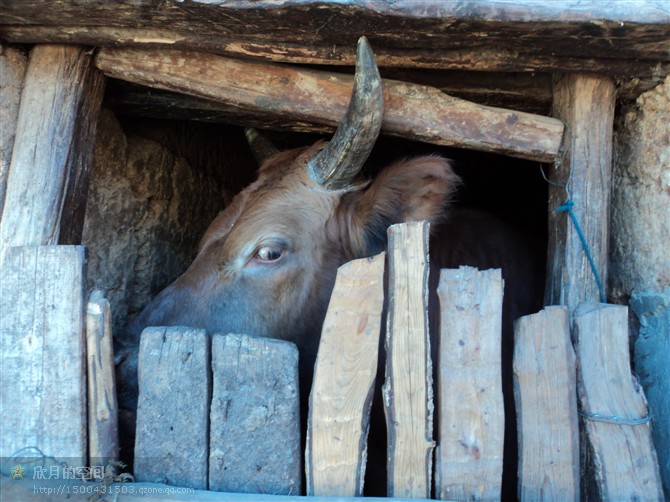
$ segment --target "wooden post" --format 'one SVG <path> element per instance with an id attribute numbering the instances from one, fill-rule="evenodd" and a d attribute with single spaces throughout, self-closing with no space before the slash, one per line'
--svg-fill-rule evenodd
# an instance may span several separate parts
<path id="1" fill-rule="evenodd" d="M 395 497 L 430 498 L 432 484 L 433 430 L 433 405 L 432 370 L 428 324 L 428 276 L 429 272 L 428 249 L 429 224 L 425 221 L 392 225 L 388 230 L 389 253 L 388 308 L 386 343 L 386 378 L 383 390 L 388 439 L 388 496 Z"/>
<path id="2" fill-rule="evenodd" d="M 629 359 L 628 336 L 628 309 L 624 306 L 590 303 L 580 304 L 574 315 L 573 337 L 578 360 L 578 376 L 577 387 L 584 434 L 582 441 L 582 470 L 588 478 L 583 482 L 582 496 L 586 500 L 664 500 L 656 454 L 652 441 L 649 422 L 635 423 L 649 415 L 643 392 L 631 373 Z"/>
<path id="3" fill-rule="evenodd" d="M 119 451 L 118 422 L 118 411 L 114 369 L 110 303 L 103 297 L 102 292 L 96 290 L 90 295 L 87 307 L 86 326 L 88 381 L 88 415 L 89 447 L 89 465 L 94 466 L 106 465 L 112 460 L 118 459 Z"/>
<path id="4" fill-rule="evenodd" d="M 573 211 L 580 225 L 604 289 L 607 284 L 608 270 L 607 266 L 609 233 L 609 208 L 611 187 L 613 122 L 616 93 L 612 78 L 577 74 L 570 74 L 554 79 L 554 92 L 553 115 L 565 121 L 565 154 L 560 165 L 549 168 L 549 217 L 548 272 L 545 299 L 545 305 L 566 305 L 571 314 L 581 301 L 602 301 L 592 270 L 575 227 L 568 213 L 556 210 L 571 200 L 574 205 Z"/>
<path id="5" fill-rule="evenodd" d="M 138 400 L 134 470 L 137 481 L 165 482 L 177 486 L 198 489 L 208 489 L 208 475 L 209 406 L 211 397 L 210 342 L 209 334 L 203 330 L 180 327 L 146 328 L 141 336 L 138 369 L 139 396 Z"/>
<path id="6" fill-rule="evenodd" d="M 503 283 L 500 269 L 481 271 L 471 267 L 461 267 L 456 270 L 442 270 L 438 290 L 441 311 L 438 384 L 440 436 L 437 449 L 436 494 L 439 499 L 465 500 L 497 500 L 501 495 L 505 420 L 502 389 L 501 362 L 502 299 Z"/>
<path id="7" fill-rule="evenodd" d="M 209 490 L 230 492 L 286 494 L 302 492 L 299 389 L 298 374 L 298 351 L 295 345 L 286 341 L 232 334 L 212 336 L 212 353 L 213 391 L 210 412 L 209 472 Z"/>
<path id="8" fill-rule="evenodd" d="M 68 246 L 32 247 L 4 248 L 0 265 L 0 359 L 2 363 L 2 384 L 0 388 L 0 435 L 0 457 L 7 459 L 23 449 L 32 447 L 32 456 L 51 456 L 74 467 L 87 466 L 85 343 L 84 326 L 85 251 L 83 247 Z"/>
<path id="9" fill-rule="evenodd" d="M 571 343 L 567 307 L 548 307 L 539 313 L 522 317 L 515 323 L 514 378 L 514 394 L 517 412 L 519 445 L 519 497 L 522 501 L 545 500 L 579 500 L 580 491 L 578 415 L 577 411 L 575 354 Z"/>
<path id="10" fill-rule="evenodd" d="M 0 223 L 0 246 L 38 245 L 80 243 L 95 136 L 105 79 L 92 64 L 91 58 L 84 49 L 75 46 L 39 45 L 32 48 L 20 105 L 16 134 L 7 185 L 4 209 Z"/>
<path id="11" fill-rule="evenodd" d="M 384 293 L 383 284 L 385 257 L 384 253 L 374 257 L 356 260 L 340 266 L 324 323 L 318 352 L 314 378 L 310 399 L 306 456 L 307 494 L 322 496 L 362 496 L 367 446 L 367 433 L 370 423 L 370 412 L 377 370 L 379 342 Z"/>

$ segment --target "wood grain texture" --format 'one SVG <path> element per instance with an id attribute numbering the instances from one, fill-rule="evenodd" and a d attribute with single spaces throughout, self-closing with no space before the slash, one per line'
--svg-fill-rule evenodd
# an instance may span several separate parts
<path id="1" fill-rule="evenodd" d="M 36 447 L 46 456 L 51 456 L 73 467 L 87 466 L 86 393 L 84 294 L 85 274 L 85 248 L 72 246 L 5 247 L 0 257 L 0 359 L 2 363 L 2 385 L 0 389 L 0 457 L 7 458 L 27 447 Z"/>
<path id="2" fill-rule="evenodd" d="M 628 420 L 640 419 L 648 415 L 647 404 L 642 389 L 631 373 L 628 345 L 628 308 L 624 306 L 586 302 L 579 305 L 574 315 L 573 337 L 578 361 L 577 387 L 580 409 L 587 417 L 582 419 L 583 438 L 582 469 L 586 477 L 583 483 L 582 498 L 586 500 L 664 500 L 656 454 L 651 436 L 650 423 L 635 425 L 603 422 L 588 416 L 596 414 L 602 417 L 618 417 Z"/>
<path id="3" fill-rule="evenodd" d="M 13 153 L 8 177 L 4 208 L 0 225 L 0 245 L 79 244 L 81 237 L 95 135 L 104 87 L 104 78 L 92 64 L 92 59 L 82 48 L 74 46 L 43 45 L 34 47 L 31 52 L 21 99 Z"/>
<path id="4" fill-rule="evenodd" d="M 578 414 L 577 410 L 575 354 L 571 344 L 567 307 L 548 307 L 538 313 L 520 318 L 515 325 L 514 374 L 514 395 L 518 419 L 519 455 L 519 497 L 522 501 L 545 500 L 549 501 L 578 500 L 580 491 Z"/>
<path id="5" fill-rule="evenodd" d="M 500 269 L 481 271 L 471 267 L 461 267 L 453 270 L 442 269 L 438 290 L 440 305 L 440 329 L 438 391 L 440 434 L 437 451 L 436 492 L 438 498 L 452 500 L 499 500 L 501 491 L 505 421 L 502 390 L 501 361 L 501 339 L 503 282 Z"/>
<path id="6" fill-rule="evenodd" d="M 322 331 L 310 400 L 306 454 L 307 494 L 321 496 L 361 496 L 366 465 L 367 435 L 370 424 L 370 412 L 377 371 L 383 300 L 385 252 L 376 256 L 352 261 L 339 268 Z"/>
<path id="7" fill-rule="evenodd" d="M 350 99 L 353 77 L 348 75 L 263 63 L 246 62 L 209 54 L 170 50 L 104 49 L 97 55 L 96 64 L 108 76 L 148 86 L 216 101 L 241 117 L 251 115 L 261 120 L 280 121 L 284 128 L 305 128 L 304 123 L 312 123 L 334 129 L 343 115 Z M 384 115 L 382 133 L 442 145 L 474 149 L 545 162 L 552 162 L 559 149 L 563 128 L 561 121 L 542 116 L 479 105 L 447 95 L 432 87 L 384 79 Z"/>
<path id="8" fill-rule="evenodd" d="M 429 270 L 428 251 L 429 223 L 424 221 L 391 225 L 388 230 L 388 306 L 386 340 L 386 379 L 382 390 L 386 416 L 388 440 L 388 496 L 396 497 L 430 498 L 432 483 L 433 450 L 435 445 L 433 439 L 433 383 L 428 321 L 428 276 Z"/>

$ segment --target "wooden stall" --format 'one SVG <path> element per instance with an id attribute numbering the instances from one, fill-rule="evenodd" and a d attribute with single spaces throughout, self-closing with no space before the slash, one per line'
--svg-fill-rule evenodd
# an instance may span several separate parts
<path id="1" fill-rule="evenodd" d="M 384 119 L 373 164 L 393 156 L 432 151 L 455 158 L 469 187 L 461 198 L 514 219 L 547 245 L 544 310 L 517 322 L 513 360 L 519 452 L 518 498 L 659 500 L 670 495 L 670 341 L 670 281 L 667 249 L 670 244 L 670 5 L 663 0 L 597 1 L 502 0 L 284 1 L 279 2 L 188 0 L 57 1 L 7 0 L 0 7 L 0 295 L 2 492 L 22 497 L 28 487 L 19 483 L 20 461 L 66 461 L 81 468 L 114 464 L 119 452 L 111 342 L 131 314 L 186 268 L 199 238 L 211 219 L 254 175 L 252 154 L 243 143 L 245 126 L 263 130 L 283 147 L 306 144 L 333 132 L 349 101 L 357 39 L 365 35 L 373 48 L 383 81 Z M 384 393 L 390 436 L 389 493 L 394 497 L 495 498 L 500 492 L 503 442 L 497 368 L 500 352 L 495 333 L 500 278 L 493 271 L 444 270 L 437 289 L 443 315 L 478 311 L 440 330 L 440 356 L 431 362 L 430 349 L 397 336 L 386 341 L 389 355 Z M 303 451 L 282 458 L 278 438 L 294 437 L 294 407 L 273 418 L 275 430 L 273 456 L 250 462 L 244 476 L 251 479 L 276 462 L 288 470 L 260 480 L 293 497 L 303 486 L 310 495 L 360 496 L 368 419 L 364 414 L 377 362 L 375 337 L 380 327 L 384 256 L 351 265 L 337 281 L 361 289 L 354 296 L 336 291 L 331 301 L 351 316 L 344 324 L 363 326 L 374 338 L 351 340 L 351 358 L 337 370 L 354 376 L 345 383 L 333 378 L 331 364 L 341 350 L 335 337 L 343 327 L 327 316 L 315 382 L 321 393 L 312 399 L 304 481 L 296 478 Z M 177 500 L 229 500 L 234 495 L 204 491 L 215 466 L 223 473 L 229 438 L 219 425 L 227 419 L 229 392 L 223 376 L 210 379 L 211 368 L 228 367 L 227 350 L 239 353 L 285 361 L 270 380 L 281 381 L 288 401 L 296 395 L 294 375 L 280 371 L 295 364 L 293 348 L 178 329 L 173 343 L 193 346 L 194 358 L 185 360 L 164 344 L 165 331 L 147 339 L 144 364 L 169 379 L 192 366 L 206 385 L 182 404 L 182 414 L 198 408 L 199 465 L 143 466 L 155 476 L 192 492 L 169 492 L 170 485 L 132 484 L 122 491 L 118 472 L 88 475 L 106 490 L 101 499 L 135 500 L 137 495 L 170 494 Z M 389 287 L 399 289 L 389 307 L 388 329 L 427 340 L 424 228 L 391 229 L 391 248 L 387 251 Z M 173 447 L 156 443 L 176 432 L 154 399 L 142 402 L 145 456 L 172 456 Z M 253 392 L 274 403 L 270 385 L 260 377 Z M 338 400 L 337 391 L 352 385 L 352 404 Z M 431 365 L 436 365 L 438 402 L 433 403 Z M 615 458 L 622 444 L 632 445 L 626 459 Z M 416 267 L 410 272 L 397 270 L 400 259 Z M 48 494 L 55 484 L 44 476 L 39 479 Z M 185 394 L 192 383 L 185 376 L 178 389 Z M 631 358 L 643 387 L 631 376 Z M 403 395 L 420 395 L 419 401 L 403 402 Z M 234 491 L 235 479 L 217 489 Z M 411 385 L 396 375 L 412 372 Z M 349 442 L 332 439 L 345 430 Z M 234 455 L 245 458 L 245 442 Z"/>

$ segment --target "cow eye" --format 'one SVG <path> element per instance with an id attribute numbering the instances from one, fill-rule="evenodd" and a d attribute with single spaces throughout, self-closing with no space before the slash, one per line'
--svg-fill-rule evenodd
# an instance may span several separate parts
<path id="1" fill-rule="evenodd" d="M 275 262 L 279 260 L 283 257 L 284 251 L 281 247 L 275 245 L 273 246 L 263 246 L 258 249 L 254 257 L 258 262 L 263 263 L 271 263 Z"/>

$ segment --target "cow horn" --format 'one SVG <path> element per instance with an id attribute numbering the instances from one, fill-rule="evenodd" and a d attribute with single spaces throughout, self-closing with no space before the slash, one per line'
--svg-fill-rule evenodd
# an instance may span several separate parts
<path id="1" fill-rule="evenodd" d="M 332 139 L 326 147 L 318 152 L 308 163 L 307 168 L 312 179 L 322 187 L 332 190 L 344 189 L 349 187 L 367 159 L 377 139 L 381 126 L 383 110 L 383 101 L 381 80 L 373 52 L 366 38 L 362 36 L 358 42 L 354 84 L 349 106 Z"/>
<path id="2" fill-rule="evenodd" d="M 278 152 L 278 149 L 269 139 L 254 128 L 250 127 L 246 127 L 244 130 L 245 135 L 251 151 L 258 165 L 260 166 L 270 157 Z"/>

